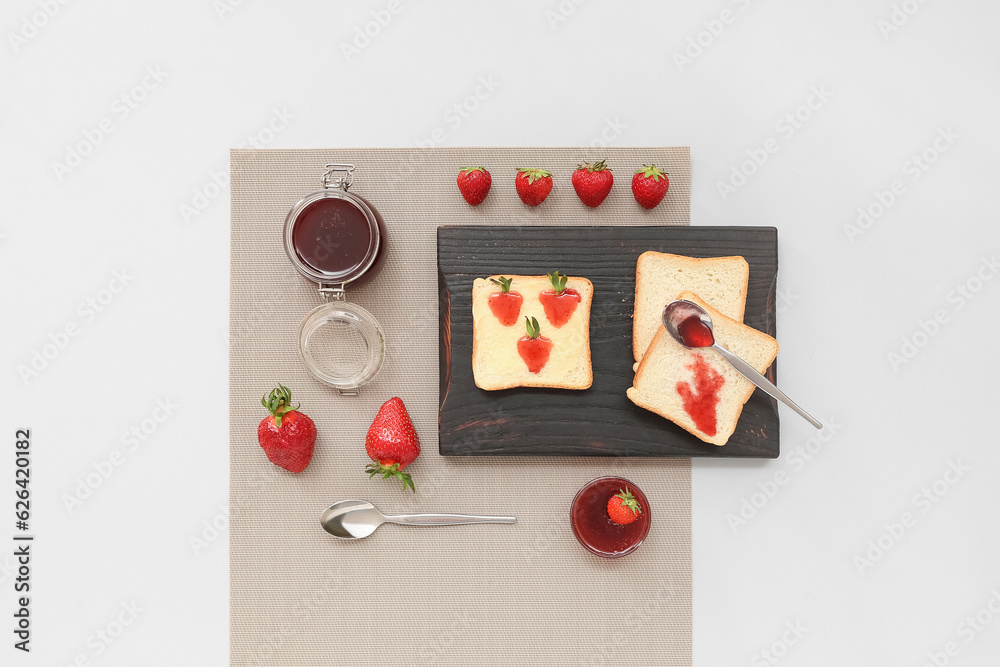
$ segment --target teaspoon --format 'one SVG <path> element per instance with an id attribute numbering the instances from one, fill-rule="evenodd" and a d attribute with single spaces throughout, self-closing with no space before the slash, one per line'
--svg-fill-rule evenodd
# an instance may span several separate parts
<path id="1" fill-rule="evenodd" d="M 516 523 L 516 517 L 510 516 L 505 517 L 450 514 L 420 514 L 389 516 L 383 514 L 369 502 L 355 499 L 350 499 L 337 502 L 328 507 L 321 516 L 321 523 L 325 531 L 336 537 L 346 539 L 359 539 L 369 536 L 384 522 L 415 526 L 435 526 L 486 523 L 498 523 L 511 524 Z"/>

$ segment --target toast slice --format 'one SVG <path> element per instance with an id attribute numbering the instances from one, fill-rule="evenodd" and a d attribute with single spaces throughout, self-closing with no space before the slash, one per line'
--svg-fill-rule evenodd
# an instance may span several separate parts
<path id="1" fill-rule="evenodd" d="M 712 349 L 690 350 L 679 344 L 661 325 L 639 365 L 632 388 L 627 389 L 627 396 L 635 404 L 669 419 L 705 442 L 723 446 L 734 432 L 744 405 L 756 387 Z M 772 364 L 778 352 L 778 344 L 775 339 L 719 312 L 694 293 L 684 291 L 677 298 L 692 301 L 706 310 L 712 318 L 715 338 L 719 344 L 742 358 L 762 374 Z"/>
<path id="2" fill-rule="evenodd" d="M 664 306 L 683 291 L 689 291 L 697 294 L 723 314 L 739 323 L 743 321 L 748 285 L 749 265 L 742 256 L 733 256 L 714 258 L 695 258 L 647 250 L 637 259 L 635 303 L 633 317 L 633 352 L 635 361 L 640 361 L 661 324 L 661 316 Z"/>
<path id="3" fill-rule="evenodd" d="M 593 381 L 589 330 L 593 284 L 586 278 L 568 277 L 566 290 L 574 290 L 580 295 L 580 300 L 568 321 L 559 328 L 550 322 L 539 297 L 543 291 L 553 289 L 548 276 L 529 276 L 507 275 L 511 280 L 510 291 L 520 293 L 522 300 L 516 323 L 506 326 L 495 316 L 489 305 L 489 296 L 501 289 L 491 281 L 501 276 L 475 279 L 473 287 L 473 342 L 472 363 L 475 382 L 478 387 L 488 391 L 522 387 L 545 387 L 578 390 L 588 389 Z M 541 336 L 550 340 L 552 344 L 548 359 L 538 372 L 531 372 L 518 350 L 518 341 L 527 334 L 525 317 L 537 319 Z"/>

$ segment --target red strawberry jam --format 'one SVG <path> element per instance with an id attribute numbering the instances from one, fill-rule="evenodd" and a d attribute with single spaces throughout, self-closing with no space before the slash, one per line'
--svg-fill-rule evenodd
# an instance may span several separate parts
<path id="1" fill-rule="evenodd" d="M 518 352 L 530 371 L 536 373 L 540 372 L 549 359 L 553 343 L 548 339 L 540 335 L 540 326 L 536 318 L 525 316 L 527 334 L 519 339 L 517 343 Z"/>
<path id="2" fill-rule="evenodd" d="M 386 236 L 382 221 L 377 218 L 377 231 L 361 209 L 351 202 L 338 198 L 322 198 L 306 206 L 296 218 L 292 232 L 292 244 L 299 259 L 309 267 L 329 277 L 331 283 L 357 279 L 373 260 L 379 267 L 386 245 Z"/>
<path id="3" fill-rule="evenodd" d="M 491 311 L 504 326 L 511 326 L 517 323 L 523 299 L 521 295 L 517 292 L 497 292 L 489 295 L 488 300 Z"/>
<path id="4" fill-rule="evenodd" d="M 591 481 L 578 492 L 572 503 L 570 517 L 573 532 L 582 545 L 590 552 L 602 557 L 615 558 L 626 555 L 637 549 L 647 535 L 651 524 L 649 505 L 646 497 L 634 483 L 625 479 L 616 477 L 603 477 Z M 636 520 L 631 523 L 623 525 L 613 522 L 608 513 L 608 500 L 626 486 L 638 501 L 642 509 Z"/>
<path id="5" fill-rule="evenodd" d="M 517 346 L 519 354 L 524 361 L 531 373 L 539 373 L 548 361 L 552 348 L 552 344 L 551 340 L 541 336 L 534 338 L 528 336 L 524 336 L 518 340 Z"/>
<path id="6" fill-rule="evenodd" d="M 684 346 L 691 348 L 711 347 L 714 343 L 714 336 L 711 328 L 707 325 L 696 315 L 691 315 L 680 322 L 676 328 Z"/>
<path id="7" fill-rule="evenodd" d="M 683 407 L 699 430 L 709 436 L 714 436 L 717 432 L 717 407 L 720 401 L 719 391 L 725 382 L 724 377 L 708 364 L 702 355 L 694 353 L 692 363 L 688 364 L 687 368 L 693 371 L 694 390 L 689 382 L 677 382 L 676 389 L 683 401 Z"/>
<path id="8" fill-rule="evenodd" d="M 539 298 L 549 322 L 556 328 L 563 326 L 569 321 L 581 300 L 581 296 L 575 289 L 566 289 L 559 293 L 551 289 L 541 291 Z"/>

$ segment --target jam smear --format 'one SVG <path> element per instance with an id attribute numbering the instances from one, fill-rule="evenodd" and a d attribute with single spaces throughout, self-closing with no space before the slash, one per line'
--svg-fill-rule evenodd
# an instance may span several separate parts
<path id="1" fill-rule="evenodd" d="M 495 317 L 505 326 L 512 326 L 518 322 L 520 310 L 523 300 L 522 296 L 517 292 L 497 292 L 489 295 L 488 302 L 491 310 Z"/>
<path id="2" fill-rule="evenodd" d="M 344 276 L 361 269 L 372 250 L 373 238 L 372 227 L 363 212 L 354 204 L 339 198 L 324 198 L 310 204 L 299 214 L 292 231 L 292 240 L 295 252 L 303 262 L 317 271 L 333 276 Z"/>
<path id="3" fill-rule="evenodd" d="M 566 324 L 571 318 L 581 300 L 581 296 L 575 289 L 564 289 L 560 294 L 552 289 L 542 290 L 539 298 L 547 318 L 554 327 L 558 328 Z"/>
<path id="4" fill-rule="evenodd" d="M 690 315 L 678 324 L 677 330 L 683 344 L 687 347 L 692 348 L 711 347 L 714 343 L 714 336 L 711 328 L 707 325 L 696 315 Z"/>
<path id="5" fill-rule="evenodd" d="M 719 391 L 725 382 L 725 378 L 707 363 L 702 355 L 696 354 L 687 368 L 693 371 L 694 377 L 694 390 L 689 382 L 677 382 L 676 389 L 683 402 L 683 407 L 699 430 L 709 436 L 714 436 L 717 432 L 717 407 L 720 401 Z"/>

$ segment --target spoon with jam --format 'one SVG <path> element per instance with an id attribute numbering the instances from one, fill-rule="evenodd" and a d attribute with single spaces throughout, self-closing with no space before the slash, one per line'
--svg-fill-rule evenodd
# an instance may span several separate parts
<path id="1" fill-rule="evenodd" d="M 824 428 L 822 424 L 799 406 L 743 359 L 721 346 L 715 341 L 711 318 L 705 310 L 695 303 L 685 300 L 675 300 L 666 305 L 662 314 L 662 322 L 668 333 L 679 343 L 688 349 L 711 348 L 716 351 L 739 372 L 769 395 L 785 404 L 818 429 Z"/>

